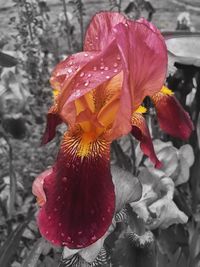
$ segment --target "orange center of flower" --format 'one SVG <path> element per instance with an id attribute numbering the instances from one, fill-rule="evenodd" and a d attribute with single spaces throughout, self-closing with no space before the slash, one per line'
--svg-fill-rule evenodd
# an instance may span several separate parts
<path id="1" fill-rule="evenodd" d="M 92 154 L 93 156 L 98 154 L 101 149 L 105 150 L 105 143 L 109 143 L 106 140 L 104 133 L 108 133 L 112 130 L 112 126 L 119 108 L 120 98 L 120 92 L 122 84 L 122 73 L 120 73 L 114 77 L 110 80 L 92 90 L 75 101 L 76 113 L 76 123 L 74 128 L 70 130 L 73 131 L 73 135 L 75 138 L 72 144 L 76 143 L 76 155 L 80 157 L 88 157 Z M 65 135 L 64 142 L 66 146 L 66 138 L 69 146 L 69 138 Z"/>

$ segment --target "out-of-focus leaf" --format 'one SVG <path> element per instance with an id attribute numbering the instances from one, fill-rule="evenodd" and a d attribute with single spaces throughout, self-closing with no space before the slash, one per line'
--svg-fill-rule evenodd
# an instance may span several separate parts
<path id="1" fill-rule="evenodd" d="M 6 131 L 11 134 L 14 138 L 19 139 L 23 139 L 25 137 L 26 131 L 26 122 L 21 113 L 17 113 L 19 114 L 5 115 L 3 119 L 2 124 L 5 130 Z"/>
<path id="2" fill-rule="evenodd" d="M 12 67 L 16 65 L 17 65 L 17 59 L 12 56 L 9 55 L 2 52 L 0 52 L 0 66 L 5 67 Z"/>
<path id="3" fill-rule="evenodd" d="M 187 162 L 190 168 L 194 163 L 194 153 L 192 147 L 188 144 L 181 146 L 179 150 L 179 155 L 181 155 Z"/>
<path id="4" fill-rule="evenodd" d="M 136 201 L 140 199 L 142 195 L 142 187 L 140 181 L 129 172 L 122 169 L 115 165 L 111 165 L 111 172 L 115 188 L 116 200 L 116 212 L 120 211 L 124 206 L 127 203 Z"/>
<path id="5" fill-rule="evenodd" d="M 46 241 L 42 238 L 40 238 L 35 244 L 29 254 L 24 262 L 23 267 L 36 267 L 37 265 L 38 260 L 43 250 L 46 245 Z"/>
<path id="6" fill-rule="evenodd" d="M 25 222 L 19 225 L 8 237 L 6 241 L 2 247 L 0 249 L 0 266 L 3 267 L 10 267 L 10 262 L 18 247 L 23 233 L 27 225 L 31 219 L 32 217 L 32 215 L 28 215 L 30 216 L 25 220 Z"/>
<path id="7" fill-rule="evenodd" d="M 156 176 L 156 173 L 151 173 L 147 168 L 143 168 L 140 173 L 139 177 L 143 187 L 143 191 L 142 198 L 137 202 L 130 203 L 133 210 L 135 212 L 145 221 L 146 225 L 149 229 L 154 229 L 158 227 L 162 228 L 166 228 L 175 223 L 187 223 L 187 216 L 181 211 L 178 208 L 173 201 L 174 188 L 174 184 L 172 179 L 167 177 L 160 177 L 160 175 Z"/>
<path id="8" fill-rule="evenodd" d="M 171 61 L 172 64 L 176 62 L 182 64 L 188 65 L 192 65 L 198 67 L 200 67 L 200 33 L 195 32 L 197 33 L 185 32 L 186 33 L 180 32 L 163 32 L 164 37 L 165 36 L 167 48 L 171 58 L 172 62 Z"/>
<path id="9" fill-rule="evenodd" d="M 120 267 L 122 266 L 125 267 L 155 267 L 156 265 L 155 249 L 154 244 L 151 245 L 145 248 L 137 248 L 132 241 L 128 237 L 124 236 L 120 238 L 119 238 L 115 245 L 111 259 L 114 267 Z"/>

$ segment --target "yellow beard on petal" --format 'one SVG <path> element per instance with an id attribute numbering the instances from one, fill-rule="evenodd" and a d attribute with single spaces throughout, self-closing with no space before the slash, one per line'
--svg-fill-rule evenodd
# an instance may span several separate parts
<path id="1" fill-rule="evenodd" d="M 144 106 L 140 106 L 137 108 L 138 109 L 133 112 L 136 113 L 143 114 L 147 112 L 147 110 Z"/>
<path id="2" fill-rule="evenodd" d="M 172 91 L 173 90 L 171 90 L 165 86 L 163 86 L 161 90 L 162 93 L 166 95 L 169 95 L 170 96 L 174 94 Z"/>
<path id="3" fill-rule="evenodd" d="M 64 136 L 62 145 L 64 150 L 67 154 L 71 154 L 69 155 L 82 158 L 98 157 L 102 155 L 108 154 L 109 147 L 110 143 L 103 138 L 103 136 L 98 136 L 98 134 L 97 133 L 93 131 L 89 132 L 84 132 L 79 125 L 74 129 L 66 132 Z"/>

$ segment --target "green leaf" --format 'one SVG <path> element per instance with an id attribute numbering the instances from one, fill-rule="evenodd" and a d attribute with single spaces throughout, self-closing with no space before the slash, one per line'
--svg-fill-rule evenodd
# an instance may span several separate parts
<path id="1" fill-rule="evenodd" d="M 12 67 L 16 65 L 17 65 L 17 59 L 12 56 L 9 55 L 2 52 L 0 52 L 0 66 L 5 67 Z"/>

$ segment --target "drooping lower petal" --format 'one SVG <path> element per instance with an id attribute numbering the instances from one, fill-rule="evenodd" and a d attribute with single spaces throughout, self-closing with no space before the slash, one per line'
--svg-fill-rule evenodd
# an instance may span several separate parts
<path id="1" fill-rule="evenodd" d="M 162 130 L 171 135 L 175 137 L 182 138 L 180 139 L 186 140 L 188 139 L 194 127 L 188 113 L 186 112 L 174 96 L 167 93 L 163 93 L 162 90 L 154 95 L 153 95 L 152 99 L 156 109 L 158 121 L 160 126 Z"/>
<path id="2" fill-rule="evenodd" d="M 46 128 L 42 139 L 42 143 L 43 145 L 48 143 L 49 142 L 55 137 L 56 131 L 57 126 L 62 123 L 62 119 L 60 117 L 57 113 L 51 112 L 51 110 L 50 110 L 47 115 L 47 119 Z"/>
<path id="3" fill-rule="evenodd" d="M 71 132 L 67 132 L 64 137 L 61 150 L 51 176 L 44 182 L 44 189 L 47 201 L 42 207 L 39 214 L 38 221 L 41 234 L 52 243 L 56 245 L 63 245 L 72 248 L 80 248 L 88 246 L 96 241 L 104 235 L 111 223 L 115 207 L 115 199 L 114 188 L 110 172 L 109 159 L 109 145 L 105 140 L 100 138 L 92 142 L 89 137 L 82 134 L 80 128 Z"/>
<path id="4" fill-rule="evenodd" d="M 142 114 L 138 113 L 134 113 L 132 117 L 132 134 L 140 143 L 141 150 L 142 150 L 144 154 L 148 156 L 157 168 L 161 167 L 161 163 L 158 159 L 155 153 L 151 137 L 149 131 L 148 127 L 144 118 Z"/>

